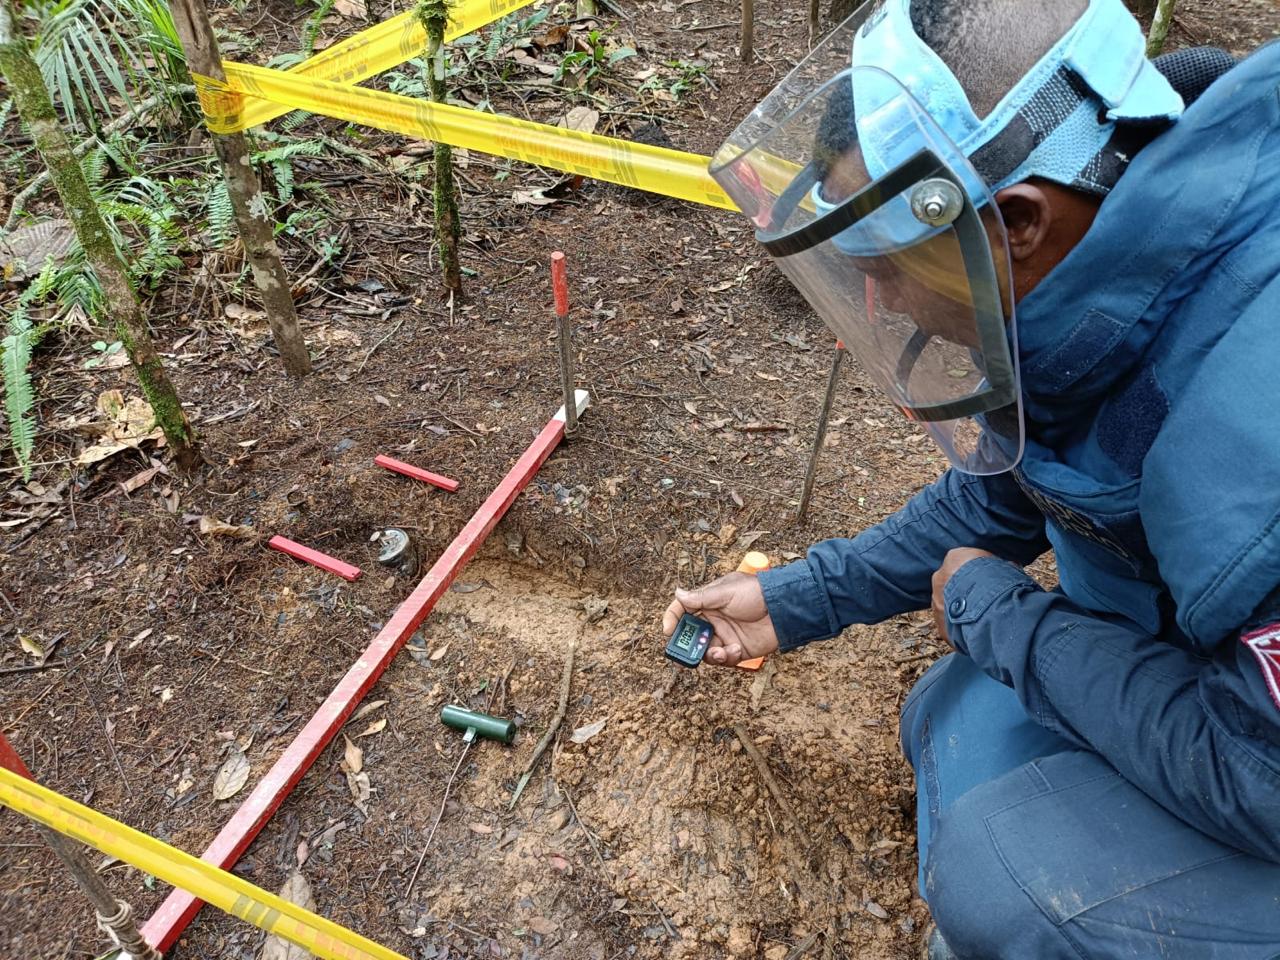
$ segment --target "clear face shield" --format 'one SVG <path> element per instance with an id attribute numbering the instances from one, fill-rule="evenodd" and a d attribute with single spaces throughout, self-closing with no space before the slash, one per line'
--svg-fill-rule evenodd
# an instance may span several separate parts
<path id="1" fill-rule="evenodd" d="M 923 425 L 956 468 L 977 475 L 1009 470 L 1021 458 L 1023 439 L 1009 261 L 1005 231 L 993 198 L 964 155 L 896 78 L 876 67 L 849 67 L 851 49 L 860 31 L 874 27 L 876 14 L 865 6 L 823 43 L 740 125 L 714 158 L 710 173 L 757 226 L 757 237 L 825 322 L 907 417 Z"/>

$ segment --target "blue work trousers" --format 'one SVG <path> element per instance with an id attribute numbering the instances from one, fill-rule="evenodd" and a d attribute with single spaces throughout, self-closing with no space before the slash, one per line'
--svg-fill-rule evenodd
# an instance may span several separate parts
<path id="1" fill-rule="evenodd" d="M 1115 960 L 1119 958 L 1175 958 L 1179 960 L 1277 960 L 1280 956 L 1280 866 L 1250 856 L 1205 836 L 1148 798 L 1096 754 L 1080 750 L 1031 721 L 1013 691 L 981 672 L 966 655 L 951 654 L 934 665 L 913 688 L 902 710 L 902 746 L 916 773 L 920 889 L 946 942 L 961 960 Z"/>

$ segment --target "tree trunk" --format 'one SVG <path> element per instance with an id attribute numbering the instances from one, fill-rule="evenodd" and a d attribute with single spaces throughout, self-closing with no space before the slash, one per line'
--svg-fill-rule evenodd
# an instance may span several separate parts
<path id="1" fill-rule="evenodd" d="M 596 17 L 598 13 L 598 9 L 596 0 L 576 0 L 576 16 L 579 18 Z"/>
<path id="2" fill-rule="evenodd" d="M 251 162 L 246 138 L 242 132 L 222 133 L 209 128 L 234 212 L 239 235 L 249 260 L 255 284 L 259 291 L 272 333 L 287 373 L 292 376 L 303 376 L 311 371 L 311 363 L 299 325 L 288 280 L 283 267 L 271 224 L 266 217 L 266 200 Z M 217 44 L 203 0 L 171 0 L 170 9 L 198 90 L 202 89 L 201 77 L 222 86 L 226 81 Z"/>
<path id="3" fill-rule="evenodd" d="M 66 134 L 59 124 L 51 98 L 17 24 L 8 0 L 0 0 L 0 71 L 5 77 L 18 113 L 26 123 L 58 193 L 67 216 L 102 289 L 107 312 L 119 340 L 123 343 L 143 390 L 179 466 L 189 470 L 201 460 L 194 433 L 153 344 L 140 303 L 128 277 L 127 271 Z"/>
<path id="4" fill-rule="evenodd" d="M 437 141 L 433 148 L 434 195 L 434 220 L 442 271 L 446 288 L 452 293 L 461 292 L 461 272 L 458 250 L 461 232 L 456 190 L 453 175 L 451 146 Z M 438 0 L 430 0 L 419 4 L 418 15 L 427 33 L 426 66 L 428 98 L 431 102 L 442 103 L 446 102 L 444 30 L 447 18 L 447 4 Z"/>
<path id="5" fill-rule="evenodd" d="M 753 45 L 754 29 L 754 0 L 741 0 L 741 23 L 740 52 L 741 60 L 745 63 L 753 63 L 754 55 Z"/>
<path id="6" fill-rule="evenodd" d="M 1148 38 L 1146 52 L 1147 58 L 1153 58 L 1159 55 L 1163 50 L 1172 21 L 1175 4 L 1174 0 L 1159 0 L 1154 15 Z"/>

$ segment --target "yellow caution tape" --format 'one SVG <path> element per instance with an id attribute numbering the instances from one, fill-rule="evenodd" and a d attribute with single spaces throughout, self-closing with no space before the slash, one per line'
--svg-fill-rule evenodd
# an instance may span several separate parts
<path id="1" fill-rule="evenodd" d="M 486 153 L 724 209 L 737 209 L 707 172 L 707 157 L 473 110 L 301 76 L 292 73 L 238 63 L 226 63 L 227 85 L 205 77 L 195 78 L 209 129 L 220 134 L 239 129 L 240 98 L 260 98 L 293 109 L 300 109 L 366 126 Z"/>
<path id="2" fill-rule="evenodd" d="M 220 909 L 299 946 L 326 960 L 407 960 L 403 956 L 356 933 L 259 888 L 241 878 L 142 833 L 0 767 L 0 804 L 185 890 Z"/>
<path id="3" fill-rule="evenodd" d="M 340 42 L 291 68 L 287 72 L 294 75 L 349 84 L 355 84 L 401 64 L 423 52 L 426 41 L 425 31 L 412 9 Z M 530 0 L 461 0 L 452 7 L 445 34 L 446 42 L 469 34 L 534 1 Z M 234 129 L 245 130 L 267 122 L 289 111 L 290 107 L 257 99 L 245 105 Z"/>

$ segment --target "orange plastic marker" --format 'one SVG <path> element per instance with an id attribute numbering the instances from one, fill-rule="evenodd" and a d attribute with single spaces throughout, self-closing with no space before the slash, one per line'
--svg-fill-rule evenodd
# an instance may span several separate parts
<path id="1" fill-rule="evenodd" d="M 737 568 L 737 572 L 755 575 L 770 568 L 769 558 L 763 552 L 751 551 L 745 555 Z M 743 661 L 737 664 L 738 668 L 754 671 L 760 669 L 766 657 L 758 657 Z"/>

